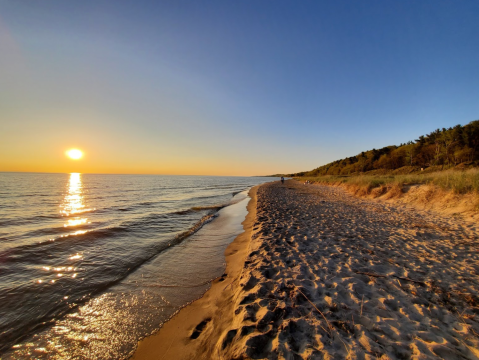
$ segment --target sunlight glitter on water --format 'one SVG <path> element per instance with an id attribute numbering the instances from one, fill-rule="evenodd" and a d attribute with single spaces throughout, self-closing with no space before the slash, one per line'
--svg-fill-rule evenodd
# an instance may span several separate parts
<path id="1" fill-rule="evenodd" d="M 245 205 L 236 203 L 245 199 L 246 194 L 238 195 L 240 191 L 265 180 L 248 178 L 139 176 L 64 174 L 0 174 L 0 183 L 10 186 L 7 201 L 16 211 L 0 208 L 0 215 L 8 224 L 4 231 L 9 235 L 9 242 L 0 243 L 0 259 L 0 280 L 5 291 L 0 292 L 0 358 L 5 359 L 61 359 L 65 358 L 116 359 L 126 357 L 139 339 L 153 332 L 180 307 L 201 295 L 209 285 L 209 281 L 223 272 L 224 248 L 239 230 L 225 219 L 235 218 L 234 223 L 239 225 L 244 217 Z M 236 206 L 231 204 L 239 205 L 240 212 L 233 217 Z M 90 210 L 88 219 L 82 214 Z"/>
<path id="2" fill-rule="evenodd" d="M 83 188 L 82 181 L 80 173 L 71 173 L 69 178 L 68 191 L 64 198 L 63 202 L 60 206 L 62 216 L 68 216 L 92 211 L 97 209 L 92 209 L 86 208 L 86 205 L 84 203 Z M 87 219 L 85 218 L 78 218 L 74 219 L 68 219 L 68 225 L 64 226 L 73 226 L 86 223 Z"/>

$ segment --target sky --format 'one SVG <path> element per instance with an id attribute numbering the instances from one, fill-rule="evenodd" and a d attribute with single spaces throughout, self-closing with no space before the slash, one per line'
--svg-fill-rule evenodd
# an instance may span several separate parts
<path id="1" fill-rule="evenodd" d="M 284 1 L 279 0 L 205 1 L 0 0 L 0 171 L 222 175 L 248 176 L 305 171 L 374 148 L 403 143 L 439 128 L 469 123 L 479 117 L 479 1 L 414 0 Z M 83 159 L 74 161 L 65 157 L 65 150 L 76 147 L 84 151 Z"/>

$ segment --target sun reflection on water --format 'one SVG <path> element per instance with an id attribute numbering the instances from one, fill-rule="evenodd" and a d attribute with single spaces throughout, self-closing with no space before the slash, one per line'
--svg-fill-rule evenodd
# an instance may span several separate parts
<path id="1" fill-rule="evenodd" d="M 60 206 L 60 213 L 62 217 L 67 217 L 66 222 L 63 226 L 66 228 L 76 227 L 91 224 L 86 217 L 81 217 L 82 213 L 96 210 L 86 207 L 84 200 L 84 193 L 82 181 L 80 173 L 71 173 L 69 179 L 67 187 L 67 191 Z M 83 254 L 77 252 L 68 256 L 67 260 L 62 262 L 60 266 L 41 266 L 43 279 L 36 279 L 35 282 L 39 284 L 56 284 L 54 283 L 64 277 L 76 278 L 78 274 L 78 264 L 83 261 Z M 67 238 L 71 236 L 86 234 L 88 230 L 74 229 L 73 231 L 59 236 L 59 238 Z M 57 239 L 50 239 L 51 242 Z"/>
<path id="2" fill-rule="evenodd" d="M 80 173 L 71 173 L 68 185 L 67 194 L 66 194 L 62 203 L 60 206 L 62 216 L 69 216 L 83 213 L 91 211 L 96 209 L 86 208 L 84 203 L 83 190 L 83 186 Z M 75 226 L 85 224 L 88 220 L 85 218 L 76 217 L 72 219 L 68 219 L 68 224 L 65 224 L 65 226 Z"/>
<path id="3" fill-rule="evenodd" d="M 88 219 L 87 218 L 84 218 L 80 219 L 68 219 L 67 224 L 64 224 L 64 227 L 68 227 L 80 225 L 86 224 Z"/>
<path id="4" fill-rule="evenodd" d="M 69 216 L 73 214 L 84 212 L 85 206 L 83 202 L 82 190 L 81 173 L 71 173 L 68 186 L 68 191 L 65 197 L 63 203 L 59 206 L 63 209 L 59 212 L 65 216 Z"/>

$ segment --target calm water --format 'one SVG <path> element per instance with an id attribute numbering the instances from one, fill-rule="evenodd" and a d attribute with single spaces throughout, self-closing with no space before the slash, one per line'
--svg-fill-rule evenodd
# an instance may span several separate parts
<path id="1" fill-rule="evenodd" d="M 0 173 L 0 352 L 2 359 L 17 358 L 123 358 L 130 354 L 139 339 L 153 332 L 182 306 L 201 296 L 207 289 L 211 280 L 220 275 L 224 268 L 224 249 L 242 229 L 240 225 L 246 214 L 247 188 L 274 179 L 266 178 L 171 176 L 50 174 Z"/>

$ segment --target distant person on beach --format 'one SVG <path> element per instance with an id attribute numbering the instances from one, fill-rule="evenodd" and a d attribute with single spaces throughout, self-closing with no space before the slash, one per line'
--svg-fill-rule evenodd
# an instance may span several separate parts
<path id="1" fill-rule="evenodd" d="M 284 183 L 284 177 L 281 177 L 281 181 L 283 185 Z"/>

